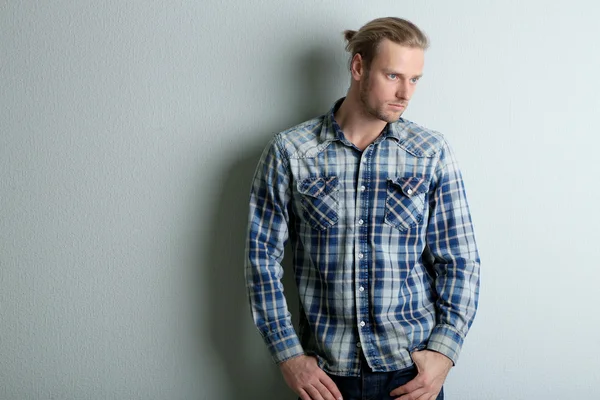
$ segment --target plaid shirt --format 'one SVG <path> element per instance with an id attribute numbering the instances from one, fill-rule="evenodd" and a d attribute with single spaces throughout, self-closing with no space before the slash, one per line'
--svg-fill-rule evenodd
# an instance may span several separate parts
<path id="1" fill-rule="evenodd" d="M 341 103 L 341 98 L 328 114 L 306 122 L 276 135 L 262 154 L 252 183 L 246 253 L 246 281 L 253 318 L 276 363 L 301 354 L 315 355 L 324 371 L 343 376 L 359 376 L 361 350 L 373 371 L 394 371 L 412 365 L 411 352 L 427 348 L 439 352 L 456 362 L 464 339 L 476 313 L 479 289 L 479 257 L 460 171 L 450 148 L 442 135 L 403 119 L 388 124 L 380 136 L 362 152 L 345 138 L 334 118 L 334 112 Z M 300 298 L 300 327 L 298 335 L 293 327 L 281 284 L 283 250 L 289 238 L 293 255 L 293 265 Z"/>

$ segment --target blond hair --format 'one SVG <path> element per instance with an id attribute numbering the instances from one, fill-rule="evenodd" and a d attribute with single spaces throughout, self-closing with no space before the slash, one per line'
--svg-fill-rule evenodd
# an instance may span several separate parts
<path id="1" fill-rule="evenodd" d="M 407 47 L 418 48 L 425 50 L 429 47 L 429 42 L 427 36 L 414 24 L 410 21 L 395 17 L 386 17 L 372 20 L 363 26 L 357 31 L 349 30 L 344 31 L 345 40 L 347 41 L 346 50 L 351 53 L 350 60 L 350 65 L 355 54 L 360 54 L 367 70 L 376 54 L 380 42 L 384 39 L 388 39 L 396 43 Z"/>

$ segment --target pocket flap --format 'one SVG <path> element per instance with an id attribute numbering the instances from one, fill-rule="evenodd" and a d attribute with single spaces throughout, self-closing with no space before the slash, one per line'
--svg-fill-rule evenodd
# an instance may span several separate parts
<path id="1" fill-rule="evenodd" d="M 329 176 L 327 177 L 313 177 L 304 179 L 298 183 L 298 191 L 301 193 L 309 196 L 318 198 L 330 193 L 337 188 L 338 184 L 338 180 L 337 176 Z"/>
<path id="2" fill-rule="evenodd" d="M 407 197 L 411 197 L 415 195 L 420 194 L 427 192 L 429 184 L 428 178 L 421 176 L 410 176 L 408 177 L 404 177 L 388 178 L 388 181 L 401 190 Z"/>

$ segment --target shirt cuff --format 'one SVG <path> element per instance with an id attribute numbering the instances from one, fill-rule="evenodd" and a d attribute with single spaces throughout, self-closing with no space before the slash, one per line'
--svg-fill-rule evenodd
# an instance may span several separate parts
<path id="1" fill-rule="evenodd" d="M 441 353 L 450 359 L 453 363 L 455 365 L 458 359 L 459 354 L 463 344 L 464 338 L 457 329 L 450 325 L 436 325 L 433 329 L 427 344 L 427 349 Z"/>
<path id="2" fill-rule="evenodd" d="M 271 333 L 264 337 L 265 341 L 273 359 L 278 364 L 291 358 L 305 354 L 303 348 L 294 329 L 292 328 L 285 328 L 279 331 Z"/>

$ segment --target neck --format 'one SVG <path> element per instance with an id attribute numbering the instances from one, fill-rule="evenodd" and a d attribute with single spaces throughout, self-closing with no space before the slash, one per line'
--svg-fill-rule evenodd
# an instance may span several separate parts
<path id="1" fill-rule="evenodd" d="M 335 113 L 334 117 L 342 130 L 346 138 L 357 147 L 362 150 L 374 141 L 381 133 L 388 123 L 373 116 L 364 110 L 364 108 L 357 93 L 351 89 L 348 95 Z"/>

